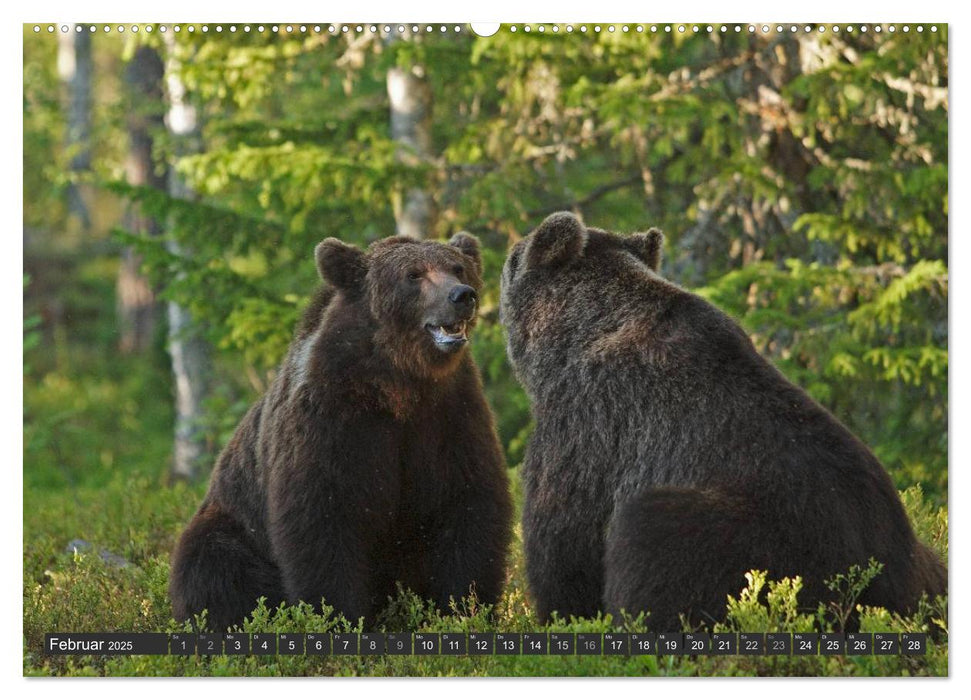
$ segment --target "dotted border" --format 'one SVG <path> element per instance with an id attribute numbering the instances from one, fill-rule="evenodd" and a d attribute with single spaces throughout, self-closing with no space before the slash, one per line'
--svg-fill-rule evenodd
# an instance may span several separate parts
<path id="1" fill-rule="evenodd" d="M 502 26 L 501 31 L 545 34 L 572 33 L 693 33 L 719 33 L 780 34 L 841 32 L 908 33 L 912 31 L 923 33 L 926 29 L 935 34 L 938 30 L 938 25 L 908 24 L 818 24 L 730 24 L 712 25 L 690 24 L 607 24 L 512 24 Z M 332 35 L 354 33 L 390 34 L 395 33 L 459 33 L 470 30 L 458 24 L 274 24 L 270 25 L 232 24 L 133 24 L 129 25 L 33 24 L 33 32 L 38 35 L 45 31 L 49 34 L 70 32 L 72 25 L 75 32 L 82 32 L 86 25 L 89 32 L 116 33 L 158 32 L 221 33 L 327 34 Z"/>

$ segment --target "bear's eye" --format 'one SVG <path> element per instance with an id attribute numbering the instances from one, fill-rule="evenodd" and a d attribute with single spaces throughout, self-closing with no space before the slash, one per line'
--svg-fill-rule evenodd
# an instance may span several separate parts
<path id="1" fill-rule="evenodd" d="M 419 270 L 413 270 L 408 273 L 408 279 L 412 281 L 416 281 L 421 280 L 424 275 L 423 271 Z"/>
<path id="2" fill-rule="evenodd" d="M 461 265 L 455 265 L 452 270 L 454 275 L 457 276 L 461 276 L 464 272 L 465 271 L 463 266 Z"/>

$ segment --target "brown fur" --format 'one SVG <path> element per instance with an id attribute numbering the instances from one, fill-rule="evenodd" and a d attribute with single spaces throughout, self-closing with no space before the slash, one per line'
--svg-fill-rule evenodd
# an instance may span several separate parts
<path id="1" fill-rule="evenodd" d="M 683 614 L 695 624 L 722 618 L 728 594 L 738 595 L 748 569 L 764 569 L 774 578 L 799 575 L 805 579 L 801 602 L 811 608 L 830 595 L 823 581 L 873 557 L 885 566 L 859 602 L 910 612 L 922 594 L 946 594 L 948 573 L 936 556 L 916 538 L 891 481 L 874 454 L 830 414 L 759 355 L 741 328 L 717 308 L 658 276 L 662 236 L 656 231 L 625 237 L 586 227 L 568 213 L 551 216 L 512 249 L 503 271 L 500 314 L 508 334 L 508 353 L 531 399 L 536 424 L 523 465 L 524 502 L 523 533 L 530 593 L 541 620 L 557 610 L 563 616 L 649 611 L 653 630 L 675 631 Z"/>
<path id="2" fill-rule="evenodd" d="M 330 284 L 314 297 L 298 327 L 290 351 L 270 389 L 248 412 L 217 462 L 205 500 L 175 548 L 170 587 L 176 619 L 185 619 L 207 608 L 212 630 L 240 623 L 263 595 L 270 605 L 303 600 L 319 607 L 322 599 L 353 621 L 363 616 L 370 624 L 399 582 L 442 607 L 474 590 L 481 602 L 494 603 L 501 589 L 510 530 L 511 506 L 503 458 L 477 370 L 466 349 L 443 353 L 430 338 L 426 323 L 449 324 L 469 317 L 474 326 L 474 304 L 449 301 L 448 291 L 458 286 L 479 289 L 481 266 L 476 239 L 460 233 L 448 245 L 396 237 L 377 242 L 365 252 L 329 238 L 314 253 L 321 274 Z"/>

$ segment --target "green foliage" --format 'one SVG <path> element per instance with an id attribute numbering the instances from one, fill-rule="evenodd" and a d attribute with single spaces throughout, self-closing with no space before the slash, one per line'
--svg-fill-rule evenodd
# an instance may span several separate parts
<path id="1" fill-rule="evenodd" d="M 48 657 L 40 653 L 46 631 L 191 631 L 191 625 L 173 622 L 167 591 L 169 551 L 202 495 L 200 486 L 164 488 L 156 479 L 118 475 L 106 485 L 59 492 L 29 490 L 25 495 L 34 506 L 25 512 L 24 673 L 28 675 L 187 676 L 314 676 L 318 675 L 443 676 L 846 675 L 948 675 L 946 635 L 932 641 L 925 657 L 694 657 L 646 656 L 624 657 L 561 657 L 281 656 Z M 603 616 L 590 619 L 554 619 L 548 626 L 537 623 L 524 592 L 522 542 L 516 537 L 506 591 L 496 606 L 484 606 L 470 598 L 456 603 L 450 612 L 441 613 L 409 591 L 399 590 L 380 617 L 376 631 L 455 632 L 572 632 L 645 631 L 644 616 L 619 622 Z M 747 587 L 729 601 L 727 620 L 709 631 L 824 631 L 839 628 L 825 611 L 808 611 L 799 605 L 800 580 L 767 581 L 763 572 L 749 572 Z M 852 599 L 872 571 L 849 572 L 834 579 L 834 585 L 852 593 L 845 603 L 859 618 L 863 631 L 946 632 L 946 601 L 925 602 L 914 615 L 906 618 L 875 608 L 860 608 Z M 360 625 L 343 619 L 326 606 L 320 615 L 304 603 L 270 611 L 261 603 L 242 627 L 243 632 L 313 632 L 360 631 Z M 922 522 L 946 522 L 946 511 L 929 506 L 915 491 L 903 495 L 918 532 Z M 65 551 L 65 544 L 78 536 L 94 544 L 94 551 L 74 555 Z M 103 548 L 126 559 L 126 566 L 111 566 L 94 553 Z"/>
<path id="2" fill-rule="evenodd" d="M 855 565 L 851 566 L 848 572 L 836 574 L 833 578 L 826 582 L 826 586 L 834 596 L 834 600 L 830 602 L 826 611 L 832 615 L 837 629 L 845 629 L 854 613 L 858 599 L 870 584 L 883 571 L 883 564 L 871 558 L 865 568 Z"/>
<path id="3" fill-rule="evenodd" d="M 296 315 L 316 284 L 309 251 L 325 235 L 363 244 L 394 232 L 393 206 L 407 187 L 422 186 L 434 196 L 440 214 L 429 237 L 444 237 L 463 227 L 485 237 L 487 266 L 485 301 L 475 349 L 511 463 L 518 461 L 530 426 L 526 402 L 505 359 L 494 307 L 499 266 L 509 244 L 553 209 L 572 208 L 594 224 L 625 232 L 659 224 L 668 234 L 667 274 L 709 297 L 741 320 L 763 352 L 874 447 L 903 487 L 919 479 L 931 496 L 942 500 L 947 486 L 947 163 L 946 28 L 934 34 L 801 33 L 750 37 L 727 33 L 500 33 L 488 38 L 449 33 L 389 43 L 365 35 L 180 36 L 177 49 L 184 79 L 205 111 L 204 150 L 175 164 L 203 199 L 193 204 L 117 185 L 113 189 L 169 223 L 170 235 L 194 253 L 190 258 L 169 255 L 161 239 L 135 242 L 169 294 L 207 322 L 216 345 L 241 357 L 257 373 L 267 373 L 282 356 Z M 434 99 L 433 157 L 409 166 L 399 161 L 390 138 L 385 74 L 390 66 L 424 64 Z"/>

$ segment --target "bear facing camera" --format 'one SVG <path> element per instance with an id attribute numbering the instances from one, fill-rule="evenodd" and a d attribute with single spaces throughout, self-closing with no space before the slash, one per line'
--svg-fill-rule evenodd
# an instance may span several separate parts
<path id="1" fill-rule="evenodd" d="M 446 244 L 395 236 L 377 242 L 364 251 L 332 238 L 319 243 L 314 254 L 323 285 L 303 315 L 286 358 L 267 393 L 251 407 L 218 459 L 204 501 L 178 542 L 172 561 L 170 591 L 175 617 L 181 621 L 208 610 L 207 628 L 218 631 L 242 622 L 264 595 L 268 607 L 305 601 L 320 609 L 321 600 L 351 621 L 371 624 L 399 583 L 442 608 L 472 593 L 484 604 L 498 600 L 504 578 L 512 510 L 503 455 L 478 372 L 467 347 L 476 319 L 482 266 L 476 237 L 460 232 Z"/>
<path id="2" fill-rule="evenodd" d="M 683 615 L 693 626 L 724 619 L 727 595 L 739 595 L 747 570 L 766 570 L 770 578 L 802 576 L 800 604 L 812 609 L 832 595 L 823 582 L 873 558 L 884 565 L 857 602 L 905 613 L 913 610 L 922 595 L 947 594 L 947 571 L 939 559 L 916 538 L 889 475 L 871 451 L 826 410 L 761 357 L 741 327 L 712 304 L 662 278 L 658 272 L 663 236 L 654 230 L 625 237 L 583 225 L 573 214 L 558 212 L 512 248 L 502 272 L 501 319 L 508 333 L 508 354 L 529 395 L 536 424 L 523 465 L 524 510 L 522 524 L 530 596 L 542 620 L 555 611 L 563 616 L 649 612 L 648 625 L 655 631 L 679 631 Z"/>

